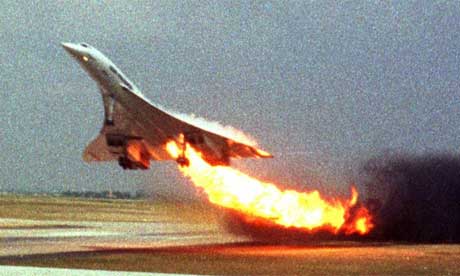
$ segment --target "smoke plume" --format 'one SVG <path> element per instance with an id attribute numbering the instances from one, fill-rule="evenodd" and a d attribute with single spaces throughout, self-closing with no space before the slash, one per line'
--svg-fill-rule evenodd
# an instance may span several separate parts
<path id="1" fill-rule="evenodd" d="M 394 241 L 419 243 L 460 242 L 460 157 L 445 154 L 445 155 L 414 156 L 408 155 L 384 155 L 371 159 L 364 163 L 357 179 L 361 187 L 366 187 L 368 197 L 359 203 L 367 207 L 372 214 L 373 222 L 375 226 L 372 232 L 365 236 L 353 235 L 348 237 L 342 233 L 335 235 L 324 232 L 307 233 L 298 229 L 253 223 L 247 220 L 241 214 L 227 211 L 224 220 L 230 232 L 249 236 L 257 240 L 273 243 L 302 243 L 323 240 L 335 240 Z"/>
<path id="2" fill-rule="evenodd" d="M 364 181 L 370 196 L 374 197 L 373 201 L 382 206 L 375 213 L 376 227 L 372 237 L 379 239 L 413 242 L 460 242 L 460 158 L 448 154 L 433 156 L 384 156 L 370 160 L 363 167 Z"/>

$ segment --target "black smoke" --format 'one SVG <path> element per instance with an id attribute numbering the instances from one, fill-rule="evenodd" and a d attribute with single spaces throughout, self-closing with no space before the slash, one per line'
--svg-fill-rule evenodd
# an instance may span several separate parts
<path id="1" fill-rule="evenodd" d="M 377 239 L 413 242 L 460 242 L 460 157 L 445 154 L 434 156 L 389 156 L 370 159 L 363 168 L 362 173 L 365 179 L 364 183 L 368 190 L 369 195 L 383 204 L 375 214 L 376 228 L 372 235 Z"/>
<path id="2" fill-rule="evenodd" d="M 247 235 L 256 240 L 273 243 L 302 243 L 315 241 L 334 240 L 391 241 L 421 243 L 460 242 L 460 157 L 445 154 L 436 156 L 384 155 L 369 160 L 364 163 L 356 180 L 359 186 L 366 189 L 367 198 L 363 199 L 359 204 L 365 205 L 371 212 L 373 216 L 375 227 L 372 232 L 365 236 L 354 235 L 348 236 L 342 233 L 335 235 L 325 230 L 310 233 L 294 228 L 285 228 L 256 220 L 252 221 L 247 219 L 244 215 L 229 211 L 225 212 L 225 222 L 229 230 L 234 233 Z"/>

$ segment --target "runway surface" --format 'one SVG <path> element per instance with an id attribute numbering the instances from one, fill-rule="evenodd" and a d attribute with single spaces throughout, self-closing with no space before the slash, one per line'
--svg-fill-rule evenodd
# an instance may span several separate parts
<path id="1" fill-rule="evenodd" d="M 280 244 L 276 241 L 262 243 L 228 233 L 219 221 L 219 211 L 205 205 L 119 201 L 101 201 L 60 198 L 0 198 L 1 208 L 0 213 L 0 275 L 24 275 L 24 270 L 36 276 L 35 267 L 80 269 L 87 274 L 96 271 L 103 275 L 109 271 L 116 271 L 116 275 L 130 275 L 119 273 L 128 271 L 139 272 L 172 273 L 216 275 L 315 275 L 319 274 L 336 275 L 364 274 L 393 275 L 460 275 L 460 244 L 436 245 L 400 244 L 376 242 L 338 241 L 308 241 L 307 235 L 303 244 Z M 52 270 L 58 274 L 61 270 Z"/>
<path id="2" fill-rule="evenodd" d="M 2 241 L 0 245 L 0 256 L 23 256 L 37 254 L 45 254 L 71 252 L 92 251 L 131 248 L 156 248 L 165 246 L 184 245 L 225 243 L 243 240 L 219 230 L 215 225 L 202 225 L 173 222 L 102 222 L 84 221 L 80 222 L 68 221 L 48 221 L 13 219 L 0 219 L 0 237 Z"/>
<path id="3" fill-rule="evenodd" d="M 132 272 L 112 271 L 96 270 L 74 269 L 43 268 L 32 267 L 16 266 L 0 266 L 0 276 L 27 276 L 29 275 L 33 276 L 42 275 L 51 276 L 55 275 L 78 276 L 148 276 L 155 275 L 159 276 L 174 275 L 187 275 L 185 274 L 175 274 L 153 273 Z"/>

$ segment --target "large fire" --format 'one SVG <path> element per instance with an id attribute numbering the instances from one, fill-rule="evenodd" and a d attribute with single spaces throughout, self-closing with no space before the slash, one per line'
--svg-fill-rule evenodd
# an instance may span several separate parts
<path id="1" fill-rule="evenodd" d="M 367 234 L 373 226 L 369 212 L 363 207 L 357 207 L 358 191 L 352 186 L 352 194 L 350 199 L 335 199 L 325 200 L 318 191 L 302 192 L 291 190 L 281 190 L 274 184 L 261 181 L 247 175 L 233 168 L 225 166 L 212 166 L 205 162 L 198 151 L 194 150 L 192 146 L 187 145 L 184 153 L 190 162 L 188 166 L 181 166 L 180 171 L 187 177 L 191 179 L 194 185 L 203 189 L 211 203 L 242 213 L 250 219 L 258 219 L 262 221 L 276 224 L 287 228 L 292 227 L 312 232 L 319 230 L 328 230 L 334 233 L 342 232 L 346 234 Z M 176 159 L 182 154 L 182 148 L 177 145 L 175 141 L 170 141 L 166 146 L 167 151 Z M 350 209 L 354 209 L 353 216 Z"/>

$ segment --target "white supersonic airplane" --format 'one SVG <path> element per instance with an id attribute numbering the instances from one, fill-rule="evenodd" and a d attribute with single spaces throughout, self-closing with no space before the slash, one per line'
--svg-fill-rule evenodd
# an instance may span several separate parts
<path id="1" fill-rule="evenodd" d="M 61 43 L 65 49 L 97 83 L 103 100 L 105 121 L 99 135 L 86 148 L 83 154 L 83 160 L 87 162 L 100 161 L 117 161 L 123 169 L 148 169 L 152 160 L 172 160 L 165 147 L 166 143 L 172 140 L 176 141 L 181 147 L 182 152 L 176 160 L 182 166 L 188 166 L 189 162 L 184 154 L 187 144 L 202 153 L 202 157 L 211 165 L 229 165 L 231 158 L 268 158 L 272 155 L 249 144 L 227 137 L 226 133 L 203 128 L 198 126 L 189 120 L 180 119 L 179 116 L 165 110 L 147 100 L 140 91 L 108 58 L 95 48 L 85 43 L 76 44 L 72 43 Z"/>

